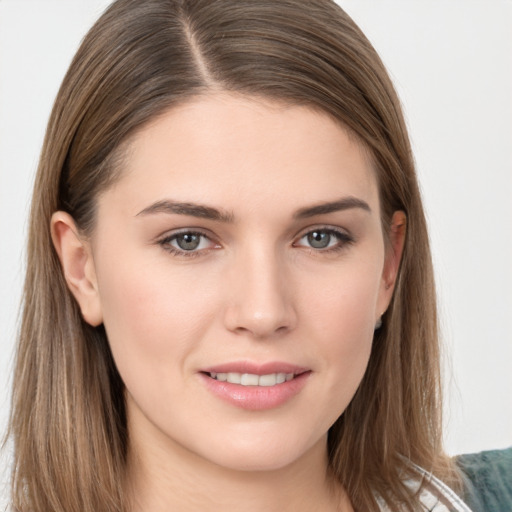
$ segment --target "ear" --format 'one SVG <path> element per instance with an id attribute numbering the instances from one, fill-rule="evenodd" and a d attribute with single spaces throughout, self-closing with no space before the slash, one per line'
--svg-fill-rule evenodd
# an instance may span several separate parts
<path id="1" fill-rule="evenodd" d="M 51 233 L 54 246 L 59 257 L 65 279 L 68 286 L 78 303 L 85 321 L 93 326 L 99 326 L 103 321 L 94 263 L 89 242 L 81 237 L 73 219 L 69 214 L 58 210 L 51 217 Z"/>
<path id="2" fill-rule="evenodd" d="M 382 277 L 381 290 L 379 299 L 379 313 L 382 315 L 388 307 L 391 300 L 399 269 L 405 241 L 406 231 L 406 214 L 402 211 L 395 211 L 392 216 L 389 237 L 389 241 L 386 245 L 386 253 Z"/>

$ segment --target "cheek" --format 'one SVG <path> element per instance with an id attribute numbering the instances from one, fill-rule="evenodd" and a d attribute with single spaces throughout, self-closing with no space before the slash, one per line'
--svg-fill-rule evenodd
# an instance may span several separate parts
<path id="1" fill-rule="evenodd" d="M 310 344 L 311 356 L 318 358 L 319 369 L 327 376 L 327 408 L 334 412 L 330 421 L 335 420 L 347 407 L 364 375 L 371 352 L 380 284 L 379 265 L 361 265 L 363 272 L 356 264 L 346 271 L 341 271 L 323 280 L 317 275 L 316 285 L 309 294 L 301 294 L 304 298 L 304 310 L 309 318 L 307 337 L 316 340 L 315 344 Z"/>
<path id="2" fill-rule="evenodd" d="M 204 288 L 200 288 L 197 277 L 189 276 L 184 272 L 170 272 L 165 266 L 125 260 L 119 263 L 114 260 L 102 267 L 98 277 L 100 285 L 100 295 L 105 327 L 113 355 L 124 382 L 132 378 L 143 379 L 151 375 L 151 379 L 160 379 L 158 368 L 165 368 L 161 378 L 169 378 L 169 368 L 182 368 L 187 355 L 197 346 L 213 316 L 213 302 Z"/>
<path id="3" fill-rule="evenodd" d="M 325 333 L 321 338 L 328 340 L 336 339 L 343 340 L 345 345 L 357 344 L 357 340 L 371 338 L 377 313 L 377 309 L 381 287 L 382 266 L 379 258 L 374 261 L 365 261 L 361 259 L 322 274 L 318 272 L 304 283 L 304 287 L 301 293 L 302 301 L 302 307 L 310 319 L 317 334 Z"/>

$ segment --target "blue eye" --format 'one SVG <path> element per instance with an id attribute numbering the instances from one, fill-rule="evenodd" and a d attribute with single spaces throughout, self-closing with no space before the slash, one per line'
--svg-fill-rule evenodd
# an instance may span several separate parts
<path id="1" fill-rule="evenodd" d="M 340 249 L 353 242 L 352 237 L 345 233 L 334 229 L 327 228 L 310 230 L 299 239 L 299 243 L 297 245 L 314 249 L 321 251 L 322 250 L 333 250 Z"/>
<path id="2" fill-rule="evenodd" d="M 318 249 L 323 249 L 329 247 L 332 242 L 333 238 L 334 238 L 332 234 L 324 231 L 314 231 L 307 234 L 306 237 L 308 244 L 312 247 Z"/>
<path id="3" fill-rule="evenodd" d="M 201 243 L 202 235 L 194 233 L 183 233 L 185 234 L 177 235 L 174 239 L 174 241 L 179 248 L 186 251 L 191 251 L 197 249 Z"/>
<path id="4" fill-rule="evenodd" d="M 199 232 L 189 231 L 183 231 L 183 232 L 172 234 L 159 241 L 159 244 L 163 246 L 168 251 L 178 255 L 191 256 L 196 254 L 200 251 L 216 247 L 216 244 L 210 240 L 207 236 Z"/>

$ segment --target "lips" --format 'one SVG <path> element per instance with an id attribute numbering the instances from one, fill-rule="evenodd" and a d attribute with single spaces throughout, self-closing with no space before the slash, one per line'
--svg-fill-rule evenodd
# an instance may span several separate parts
<path id="1" fill-rule="evenodd" d="M 258 386 L 269 387 L 289 381 L 293 379 L 295 375 L 292 373 L 274 373 L 262 375 L 247 373 L 242 373 L 232 372 L 224 373 L 210 372 L 210 377 L 222 382 L 228 382 L 234 384 L 239 384 L 243 386 Z"/>
<path id="2" fill-rule="evenodd" d="M 238 362 L 220 365 L 202 370 L 200 375 L 208 390 L 216 396 L 236 407 L 251 410 L 259 410 L 270 409 L 284 405 L 302 390 L 312 372 L 308 369 L 285 363 L 267 363 L 262 365 L 245 362 Z"/>

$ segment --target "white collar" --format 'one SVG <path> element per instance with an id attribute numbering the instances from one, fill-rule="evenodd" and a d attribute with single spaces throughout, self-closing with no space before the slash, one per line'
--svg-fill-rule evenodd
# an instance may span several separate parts
<path id="1" fill-rule="evenodd" d="M 436 477 L 416 464 L 410 463 L 413 468 L 418 474 L 418 479 L 409 478 L 405 482 L 407 486 L 415 491 L 422 485 L 422 489 L 419 496 L 420 502 L 425 506 L 425 510 L 432 512 L 473 512 L 453 490 Z M 382 512 L 393 512 L 384 502 L 381 498 L 379 504 Z"/>

